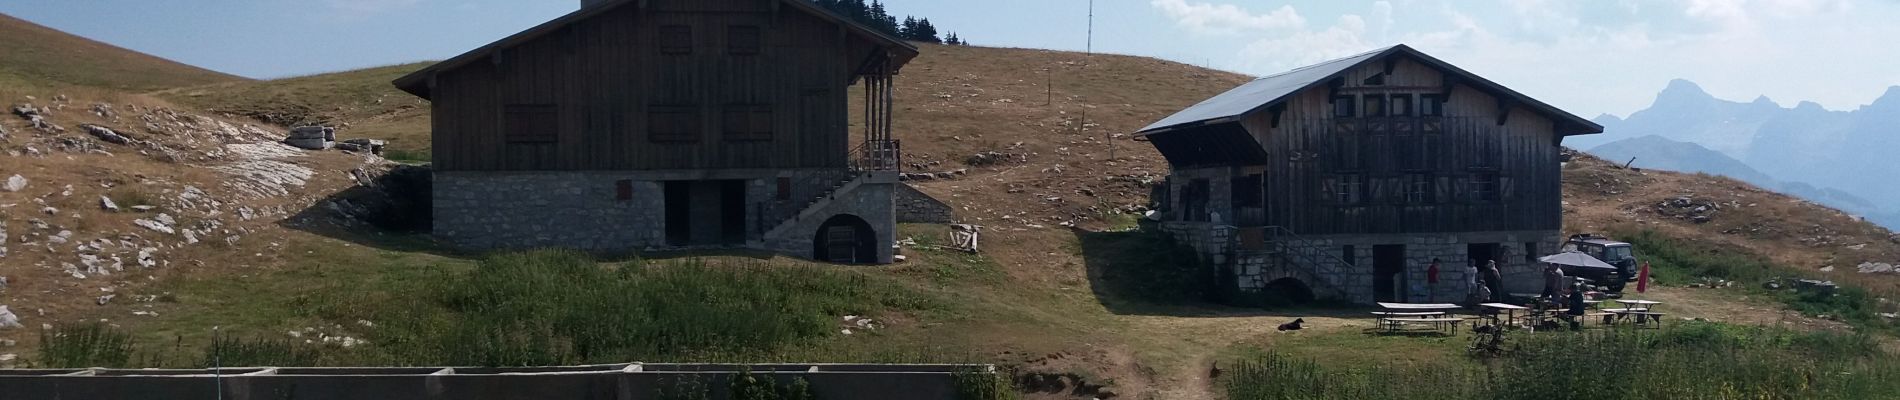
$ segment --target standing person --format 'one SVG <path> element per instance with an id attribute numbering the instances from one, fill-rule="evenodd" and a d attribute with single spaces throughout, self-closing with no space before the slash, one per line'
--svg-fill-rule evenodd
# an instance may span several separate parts
<path id="1" fill-rule="evenodd" d="M 1483 272 L 1484 284 L 1492 295 L 1486 300 L 1495 300 L 1504 296 L 1502 284 L 1502 277 L 1495 260 L 1487 260 L 1486 265 Z"/>
<path id="2" fill-rule="evenodd" d="M 1586 304 L 1584 301 L 1584 292 L 1581 280 L 1573 278 L 1569 286 L 1570 292 L 1567 297 L 1568 301 L 1568 311 L 1570 326 L 1573 331 L 1581 329 L 1582 321 L 1586 312 Z"/>
<path id="3" fill-rule="evenodd" d="M 1485 298 L 1479 295 L 1479 289 L 1482 283 L 1479 270 L 1475 262 L 1468 262 L 1465 271 L 1465 275 L 1467 294 L 1473 304 L 1484 302 Z M 1435 257 L 1434 262 L 1438 261 Z"/>
<path id="4" fill-rule="evenodd" d="M 1426 270 L 1426 276 L 1428 297 L 1428 301 L 1435 302 L 1436 290 L 1436 285 L 1439 279 L 1440 263 L 1438 259 L 1434 258 Z"/>
<path id="5" fill-rule="evenodd" d="M 1546 264 L 1544 275 L 1545 284 L 1544 286 L 1543 297 L 1553 302 L 1560 300 L 1560 296 L 1564 293 L 1565 276 L 1561 269 L 1555 264 Z"/>

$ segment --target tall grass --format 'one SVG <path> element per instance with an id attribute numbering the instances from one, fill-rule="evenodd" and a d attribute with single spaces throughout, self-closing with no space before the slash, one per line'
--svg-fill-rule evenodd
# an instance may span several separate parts
<path id="1" fill-rule="evenodd" d="M 1444 399 L 1842 399 L 1891 398 L 1900 388 L 1900 363 L 1884 353 L 1874 339 L 1864 335 L 1795 332 L 1786 330 L 1701 323 L 1690 323 L 1659 331 L 1610 330 L 1590 333 L 1521 335 L 1514 352 L 1504 357 L 1470 364 L 1468 368 L 1375 367 L 1347 370 L 1328 368 L 1312 362 L 1271 353 L 1242 363 L 1222 379 L 1231 399 L 1353 399 L 1376 398 Z"/>
<path id="2" fill-rule="evenodd" d="M 41 363 L 50 368 L 81 368 L 98 367 L 117 368 L 130 367 L 133 360 L 134 345 L 130 334 L 99 322 L 92 322 L 40 331 L 40 351 Z"/>
<path id="3" fill-rule="evenodd" d="M 765 358 L 803 342 L 838 333 L 841 315 L 868 315 L 885 310 L 914 310 L 931 306 L 928 299 L 857 273 L 809 266 L 777 265 L 762 261 L 717 266 L 696 260 L 604 266 L 580 253 L 559 250 L 492 255 L 471 272 L 439 278 L 415 295 L 426 300 L 377 305 L 352 304 L 339 308 L 368 314 L 383 323 L 368 336 L 390 359 L 405 363 L 502 366 L 674 360 L 745 360 Z"/>

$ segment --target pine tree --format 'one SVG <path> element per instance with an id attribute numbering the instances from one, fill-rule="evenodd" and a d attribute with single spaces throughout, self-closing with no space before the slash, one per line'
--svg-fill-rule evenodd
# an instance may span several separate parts
<path id="1" fill-rule="evenodd" d="M 871 20 L 870 9 L 863 0 L 840 0 L 844 3 L 842 6 L 844 15 L 853 21 L 869 25 Z"/>
<path id="2" fill-rule="evenodd" d="M 884 33 L 895 36 L 900 34 L 898 25 L 895 18 L 889 15 L 881 2 L 877 0 L 873 0 L 870 7 L 869 16 L 872 19 L 867 24 Z"/>
<path id="3" fill-rule="evenodd" d="M 916 29 L 916 38 L 911 40 L 940 44 L 944 42 L 938 35 L 936 28 L 929 22 L 928 18 L 923 18 L 918 21 Z"/>
<path id="4" fill-rule="evenodd" d="M 918 21 L 913 17 L 907 16 L 899 28 L 897 36 L 902 39 L 907 40 L 916 40 L 915 37 L 918 31 Z"/>
<path id="5" fill-rule="evenodd" d="M 955 32 L 950 32 L 944 42 L 948 45 L 960 45 L 963 44 Z"/>

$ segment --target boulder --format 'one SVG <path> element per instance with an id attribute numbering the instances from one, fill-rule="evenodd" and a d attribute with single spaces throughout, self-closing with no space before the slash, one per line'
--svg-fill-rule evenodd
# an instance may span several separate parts
<path id="1" fill-rule="evenodd" d="M 84 124 L 80 126 L 94 137 L 106 142 L 123 145 L 132 143 L 130 139 L 109 128 L 103 126 L 91 124 Z"/>
<path id="2" fill-rule="evenodd" d="M 42 111 L 30 104 L 20 104 L 22 105 L 17 105 L 11 110 L 15 115 L 23 119 L 32 120 L 38 119 L 36 117 L 43 115 Z"/>
<path id="3" fill-rule="evenodd" d="M 1892 273 L 1896 272 L 1896 267 L 1894 264 L 1869 262 L 1860 264 L 1857 268 L 1859 273 L 1865 274 L 1882 273 Z"/>
<path id="4" fill-rule="evenodd" d="M 10 177 L 5 181 L 4 186 L 0 186 L 0 189 L 10 192 L 17 192 L 24 189 L 28 183 L 27 179 L 20 175 L 16 174 Z"/>
<path id="5" fill-rule="evenodd" d="M 335 129 L 330 127 L 312 126 L 293 127 L 282 143 L 308 150 L 323 150 L 331 148 L 335 144 L 334 135 Z"/>
<path id="6" fill-rule="evenodd" d="M 11 312 L 8 308 L 8 306 L 0 305 L 0 329 L 13 329 L 22 328 L 23 326 L 20 322 L 18 316 Z"/>
<path id="7" fill-rule="evenodd" d="M 103 210 L 111 212 L 119 212 L 120 208 L 115 202 L 108 197 L 101 195 L 100 198 L 100 205 Z"/>

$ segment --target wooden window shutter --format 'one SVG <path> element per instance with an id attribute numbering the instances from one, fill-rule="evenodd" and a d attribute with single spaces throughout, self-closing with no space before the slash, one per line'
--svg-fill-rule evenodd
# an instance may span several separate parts
<path id="1" fill-rule="evenodd" d="M 757 26 L 736 25 L 728 27 L 728 34 L 727 41 L 729 54 L 736 55 L 755 55 L 761 53 L 762 43 L 761 29 Z"/>
<path id="2" fill-rule="evenodd" d="M 768 105 L 728 105 L 723 109 L 722 128 L 726 140 L 735 141 L 768 141 L 773 139 L 773 118 L 772 107 Z"/>
<path id="3" fill-rule="evenodd" d="M 504 106 L 503 128 L 506 141 L 510 143 L 552 143 L 558 140 L 559 127 L 558 110 L 556 106 L 543 104 L 515 104 Z"/>
<path id="4" fill-rule="evenodd" d="M 658 37 L 661 54 L 672 54 L 676 55 L 691 54 L 693 49 L 692 26 L 682 25 L 666 25 L 659 27 Z"/>
<path id="5" fill-rule="evenodd" d="M 650 141 L 665 143 L 691 143 L 700 141 L 700 120 L 698 107 L 689 106 L 666 106 L 649 106 L 648 124 Z"/>

